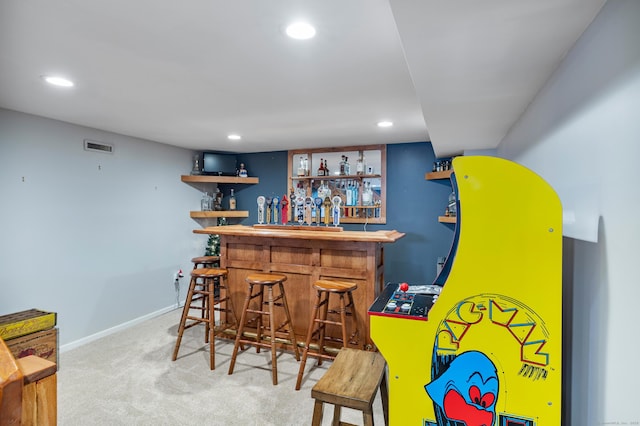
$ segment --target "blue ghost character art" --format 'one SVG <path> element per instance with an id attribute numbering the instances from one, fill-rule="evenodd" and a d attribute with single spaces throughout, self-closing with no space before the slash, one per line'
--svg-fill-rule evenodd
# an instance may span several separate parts
<path id="1" fill-rule="evenodd" d="M 425 389 L 435 405 L 440 408 L 447 420 L 461 422 L 468 426 L 494 426 L 495 414 L 495 407 L 499 386 L 496 368 L 492 361 L 483 353 L 476 351 L 467 351 L 454 358 L 443 373 L 429 384 L 425 385 Z"/>

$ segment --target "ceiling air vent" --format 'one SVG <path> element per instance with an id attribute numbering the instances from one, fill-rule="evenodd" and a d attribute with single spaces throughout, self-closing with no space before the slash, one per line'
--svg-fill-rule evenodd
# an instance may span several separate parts
<path id="1" fill-rule="evenodd" d="M 86 139 L 84 141 L 84 149 L 88 151 L 99 152 L 104 153 L 108 153 L 112 154 L 114 149 L 113 145 Z"/>

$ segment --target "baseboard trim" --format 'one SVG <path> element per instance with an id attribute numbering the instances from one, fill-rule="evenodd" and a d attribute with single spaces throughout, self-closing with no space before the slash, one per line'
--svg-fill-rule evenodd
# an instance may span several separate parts
<path id="1" fill-rule="evenodd" d="M 62 353 L 90 343 L 101 338 L 126 329 L 166 313 L 179 308 L 174 305 L 167 307 L 159 310 L 126 322 L 75 341 L 60 346 L 59 351 Z"/>

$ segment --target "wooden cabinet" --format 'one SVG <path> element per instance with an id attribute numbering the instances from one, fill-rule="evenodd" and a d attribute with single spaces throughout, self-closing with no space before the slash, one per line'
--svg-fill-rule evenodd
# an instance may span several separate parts
<path id="1" fill-rule="evenodd" d="M 443 171 L 431 172 L 425 174 L 425 180 L 431 180 L 450 179 L 453 169 Z M 453 224 L 457 223 L 457 216 L 448 216 L 444 215 L 438 217 L 438 221 L 442 223 L 446 223 Z"/>
<path id="2" fill-rule="evenodd" d="M 259 183 L 259 178 L 255 177 L 246 177 L 246 178 L 231 176 L 190 175 L 181 175 L 181 181 L 190 185 L 202 192 L 211 192 L 212 185 L 227 184 L 238 184 L 247 185 Z M 220 211 L 190 211 L 190 217 L 197 220 L 209 219 L 222 217 L 231 218 L 245 218 L 249 216 L 249 212 L 244 210 L 222 210 Z"/>
<path id="3" fill-rule="evenodd" d="M 337 195 L 342 200 L 340 223 L 367 223 L 386 224 L 386 145 L 368 145 L 334 148 L 294 150 L 288 152 L 288 185 L 291 205 L 289 221 L 295 222 L 295 199 L 300 196 L 311 199 L 320 198 L 328 192 L 330 199 Z M 328 165 L 328 174 L 319 176 L 320 163 Z M 346 157 L 348 166 L 343 162 Z"/>

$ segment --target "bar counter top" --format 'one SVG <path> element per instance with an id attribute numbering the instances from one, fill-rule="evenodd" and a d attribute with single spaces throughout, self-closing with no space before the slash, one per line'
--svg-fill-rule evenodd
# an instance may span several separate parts
<path id="1" fill-rule="evenodd" d="M 208 227 L 201 229 L 196 229 L 192 232 L 199 234 L 213 234 L 235 236 L 258 237 L 293 239 L 362 242 L 387 243 L 392 243 L 403 237 L 406 234 L 393 230 L 363 231 L 342 231 L 341 228 L 329 227 L 324 227 L 288 225 L 256 225 L 252 226 L 236 225 L 229 225 L 225 226 L 220 226 Z"/>

